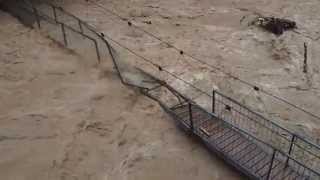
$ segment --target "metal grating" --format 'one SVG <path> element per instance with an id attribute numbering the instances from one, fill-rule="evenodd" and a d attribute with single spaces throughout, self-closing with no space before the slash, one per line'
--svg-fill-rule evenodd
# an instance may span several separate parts
<path id="1" fill-rule="evenodd" d="M 212 97 L 212 112 L 209 112 L 198 105 L 187 97 L 183 95 L 166 83 L 154 77 L 154 86 L 150 88 L 141 87 L 127 82 L 123 79 L 121 72 L 118 67 L 117 60 L 117 55 L 115 50 L 104 37 L 103 33 L 98 33 L 89 25 L 75 16 L 67 12 L 60 7 L 50 4 L 44 3 L 36 7 L 31 1 L 25 0 L 21 4 L 21 9 L 28 12 L 37 19 L 37 27 L 41 29 L 45 29 L 52 37 L 66 47 L 73 48 L 72 43 L 73 38 L 83 38 L 95 54 L 99 64 L 102 58 L 111 58 L 123 84 L 139 88 L 141 92 L 159 103 L 163 109 L 175 119 L 178 125 L 188 132 L 193 134 L 201 139 L 204 144 L 211 150 L 231 165 L 247 176 L 251 179 L 290 179 L 320 180 L 320 147 L 280 126 L 247 108 L 241 104 L 217 91 L 213 91 Z M 160 94 L 165 94 L 171 97 L 165 98 Z M 56 27 L 53 32 L 52 27 Z"/>

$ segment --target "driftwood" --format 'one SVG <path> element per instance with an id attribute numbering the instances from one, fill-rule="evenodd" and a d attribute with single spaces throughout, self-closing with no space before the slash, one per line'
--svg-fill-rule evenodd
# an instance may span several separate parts
<path id="1" fill-rule="evenodd" d="M 296 23 L 296 22 L 286 19 L 277 18 L 273 17 L 259 17 L 252 23 L 276 35 L 282 35 L 285 31 L 292 30 L 297 28 Z"/>

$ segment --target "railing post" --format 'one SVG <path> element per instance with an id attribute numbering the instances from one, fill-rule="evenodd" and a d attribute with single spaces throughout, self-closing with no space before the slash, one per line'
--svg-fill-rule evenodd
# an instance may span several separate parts
<path id="1" fill-rule="evenodd" d="M 108 41 L 104 39 L 104 36 L 103 33 L 101 37 L 102 39 L 106 45 L 108 49 L 109 53 L 111 57 L 111 59 L 116 70 L 119 76 L 120 80 L 124 85 L 125 83 L 125 81 L 122 76 L 120 72 L 120 70 L 117 63 L 113 53 L 112 50 L 112 48 Z"/>
<path id="2" fill-rule="evenodd" d="M 78 19 L 78 23 L 80 31 L 82 34 L 84 33 L 82 25 L 82 21 L 81 23 L 80 19 Z"/>
<path id="3" fill-rule="evenodd" d="M 32 8 L 36 17 L 37 24 L 39 29 L 41 28 L 40 19 L 38 12 L 38 11 L 34 5 L 35 4 L 31 3 Z"/>
<path id="4" fill-rule="evenodd" d="M 215 113 L 215 100 L 216 102 L 215 96 L 216 92 L 215 94 L 215 90 L 213 90 L 212 97 L 212 113 Z"/>
<path id="5" fill-rule="evenodd" d="M 267 180 L 271 179 L 270 178 L 270 177 L 272 170 L 273 165 L 275 157 L 276 151 L 277 150 L 273 149 L 273 152 L 270 165 L 268 171 L 266 179 Z"/>
<path id="6" fill-rule="evenodd" d="M 65 46 L 68 46 L 68 44 L 66 36 L 65 27 L 63 23 L 61 23 L 61 28 L 63 36 Z"/>
<path id="7" fill-rule="evenodd" d="M 189 105 L 188 109 L 189 107 L 189 113 L 190 127 L 193 132 L 194 128 L 193 121 L 192 108 L 192 104 L 191 103 L 187 104 Z"/>
<path id="8" fill-rule="evenodd" d="M 54 18 L 54 19 L 56 22 L 57 24 L 58 20 L 57 17 L 56 8 L 53 6 L 51 6 L 53 10 Z"/>
<path id="9" fill-rule="evenodd" d="M 289 149 L 288 154 L 289 155 L 287 159 L 285 165 L 286 163 L 286 168 L 288 166 L 289 158 L 291 155 L 294 143 L 296 139 L 296 137 L 293 133 L 291 140 Z"/>
<path id="10" fill-rule="evenodd" d="M 100 64 L 101 59 L 98 45 L 96 40 L 94 38 L 93 41 L 95 45 L 96 52 L 98 61 Z"/>

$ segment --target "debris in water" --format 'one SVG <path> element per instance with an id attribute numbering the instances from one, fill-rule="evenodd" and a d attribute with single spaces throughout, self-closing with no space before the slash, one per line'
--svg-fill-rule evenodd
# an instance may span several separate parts
<path id="1" fill-rule="evenodd" d="M 306 73 L 308 72 L 308 65 L 307 60 L 308 58 L 307 53 L 308 55 L 307 43 L 304 43 L 304 59 L 303 72 Z"/>
<path id="2" fill-rule="evenodd" d="M 277 18 L 273 17 L 258 17 L 252 24 L 256 25 L 276 35 L 281 35 L 286 31 L 294 29 L 297 29 L 296 22 L 286 19 Z"/>
<path id="3" fill-rule="evenodd" d="M 153 23 L 150 21 L 142 21 L 145 23 L 151 25 Z"/>

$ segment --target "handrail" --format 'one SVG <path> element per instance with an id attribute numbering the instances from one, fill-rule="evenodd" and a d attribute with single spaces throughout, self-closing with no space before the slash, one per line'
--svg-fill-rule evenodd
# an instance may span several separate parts
<path id="1" fill-rule="evenodd" d="M 234 100 L 229 97 L 228 98 L 231 100 L 235 103 L 236 103 L 244 108 L 245 108 L 252 113 L 258 116 L 263 119 L 268 121 L 274 125 L 291 134 L 296 136 L 298 138 L 318 148 L 319 149 L 320 149 L 320 145 L 317 144 L 305 138 L 302 138 L 301 136 L 291 132 L 291 131 L 283 127 L 278 124 L 274 123 L 274 122 L 258 113 L 253 111 L 248 107 L 247 106 L 240 103 Z M 72 15 L 72 14 L 65 11 L 68 15 L 73 16 L 75 15 Z M 222 93 L 215 91 L 221 95 L 225 96 L 226 97 L 228 97 L 224 95 L 225 94 L 222 94 Z M 210 96 L 210 95 L 206 93 L 202 93 L 205 95 Z M 88 25 L 91 27 L 93 26 Z M 75 18 L 79 19 L 76 17 L 75 17 Z"/>
<path id="2" fill-rule="evenodd" d="M 214 93 L 216 93 L 225 98 L 226 98 L 232 102 L 247 110 L 251 113 L 266 121 L 270 123 L 276 127 L 279 128 L 284 131 L 288 133 L 289 135 L 294 136 L 299 139 L 307 143 L 320 150 L 320 145 L 318 145 L 305 138 L 301 137 L 301 136 L 291 132 L 291 131 L 274 122 L 258 113 L 253 111 L 245 105 L 244 105 L 237 101 L 227 96 L 222 93 L 215 90 L 214 89 Z M 254 121 L 258 122 L 255 120 L 254 120 Z"/>
<path id="3" fill-rule="evenodd" d="M 281 149 L 279 149 L 271 144 L 260 139 L 256 137 L 250 133 L 234 125 L 219 117 L 217 114 L 209 112 L 204 108 L 200 106 L 192 100 L 186 96 L 182 94 L 176 90 L 171 86 L 164 81 L 147 74 L 152 77 L 162 86 L 168 89 L 174 96 L 183 98 L 187 102 L 201 109 L 207 113 L 211 116 L 223 121 L 227 125 L 231 128 L 236 130 L 252 138 L 256 141 L 265 145 L 287 157 L 289 161 L 289 159 L 294 161 L 308 170 L 313 173 L 320 176 L 319 173 L 303 164 L 290 155 L 292 145 L 291 143 L 289 153 L 285 152 Z M 109 42 L 105 39 L 103 34 L 96 32 L 95 28 L 73 15 L 62 8 L 54 5 L 50 3 L 44 3 L 47 5 L 52 7 L 54 12 L 56 8 L 58 9 L 67 15 L 77 20 L 79 23 L 80 28 L 84 26 L 93 33 L 104 42 L 108 50 L 114 65 L 122 83 L 126 85 L 132 86 L 144 90 L 150 90 L 147 88 L 143 87 L 133 84 L 126 82 L 123 78 L 114 55 L 113 49 Z M 300 136 L 293 133 L 289 130 L 270 120 L 258 113 L 253 111 L 245 105 L 215 90 L 214 92 L 226 99 L 251 113 L 264 121 L 269 123 L 275 127 L 287 133 L 292 137 L 296 138 L 310 146 L 320 151 L 320 146 Z M 85 34 L 81 31 L 79 31 L 57 19 L 56 14 L 54 19 L 42 12 L 40 13 L 33 7 L 28 6 L 35 11 L 29 10 L 29 12 L 34 13 L 37 18 L 41 17 L 49 22 L 50 20 L 61 26 L 64 34 L 64 28 L 66 28 L 74 32 L 79 34 L 88 39 L 94 42 L 98 60 L 100 64 L 100 57 L 98 45 L 97 40 Z M 306 152 L 308 152 L 318 158 L 319 156 L 302 147 L 298 144 L 293 144 L 296 146 L 302 148 Z M 207 93 L 203 92 L 202 93 L 210 97 L 214 97 L 216 94 L 211 95 Z M 67 42 L 64 35 L 65 45 L 67 45 Z M 158 102 L 163 104 L 159 99 Z M 168 73 L 168 71 L 162 70 Z M 284 136 L 279 135 L 283 138 Z M 260 122 L 255 120 L 253 121 Z M 291 142 L 294 143 L 294 141 Z"/>
<path id="4" fill-rule="evenodd" d="M 275 126 L 289 133 L 290 134 L 294 134 L 289 130 L 276 123 L 269 119 L 256 112 L 255 112 L 245 105 L 227 96 L 220 92 L 215 90 L 215 92 L 233 102 L 252 113 L 257 116 L 265 120 Z M 110 46 L 108 42 L 101 34 L 97 33 L 94 27 L 85 22 L 74 15 L 66 11 L 61 7 L 57 7 L 57 6 L 51 3 L 45 2 L 45 4 L 49 5 L 49 6 L 57 8 L 69 16 L 73 17 L 74 18 L 78 21 L 79 21 L 84 25 L 92 32 L 95 34 L 109 46 Z M 298 138 L 320 149 L 320 145 L 318 145 L 315 143 L 311 141 L 301 137 L 300 135 L 294 135 L 298 137 Z M 211 97 L 212 97 L 210 94 L 206 93 L 203 92 L 203 94 L 208 96 Z M 114 53 L 109 53 L 112 54 Z M 113 57 L 112 59 L 114 59 Z"/>
<path id="5" fill-rule="evenodd" d="M 304 152 L 308 153 L 314 157 L 320 160 L 320 156 L 309 150 L 309 149 L 314 148 L 318 151 L 320 152 L 320 146 L 311 142 L 308 140 L 296 134 L 291 132 L 291 131 L 286 129 L 270 120 L 257 113 L 254 112 L 248 108 L 237 101 L 227 96 L 222 93 L 215 90 L 212 92 L 216 93 L 224 98 L 225 98 L 241 107 L 245 108 L 247 110 L 262 119 L 270 123 L 274 126 L 282 130 L 289 135 L 289 137 L 297 139 L 309 146 L 310 148 L 303 147 L 295 141 L 290 142 L 290 140 L 286 138 L 287 137 L 282 135 L 277 132 L 276 133 L 276 134 L 287 142 L 290 143 L 290 146 L 294 145 L 294 146 L 298 147 Z M 256 122 L 263 126 L 265 126 L 258 121 L 247 116 L 246 117 L 250 120 Z M 265 127 L 268 129 L 273 132 L 275 132 L 273 129 Z M 232 110 L 236 111 L 238 110 L 234 109 Z M 279 150 L 282 150 L 278 148 L 276 148 Z M 227 104 L 225 103 L 221 102 L 224 104 Z M 240 113 L 242 112 L 237 111 Z M 217 101 L 219 100 L 214 100 Z"/>
<path id="6" fill-rule="evenodd" d="M 186 52 L 174 45 L 166 41 L 165 41 L 160 37 L 136 25 L 126 18 L 96 2 L 88 0 L 90 1 L 90 2 L 100 8 L 118 18 L 129 23 L 133 27 L 143 32 L 153 38 L 156 39 L 161 42 L 166 44 L 174 49 L 179 52 L 184 52 L 184 54 L 192 59 L 196 62 L 200 62 L 199 63 L 223 73 L 224 74 L 230 78 L 238 81 L 243 84 L 248 86 L 256 91 L 262 92 L 262 93 L 283 103 L 310 116 L 319 120 L 320 120 L 320 116 L 315 114 L 314 113 L 307 110 L 302 107 L 296 105 L 283 98 L 276 95 L 263 89 L 258 87 L 252 83 L 234 75 L 233 75 L 229 72 L 224 71 L 222 67 L 216 66 L 209 63 L 208 63 L 202 59 L 196 57 L 190 53 Z"/>
<path id="7" fill-rule="evenodd" d="M 273 125 L 274 125 L 287 132 L 290 134 L 294 134 L 291 131 L 283 127 L 269 119 L 256 112 L 255 112 L 245 105 L 231 98 L 216 90 L 214 90 L 214 92 L 225 98 L 226 98 L 232 102 L 238 105 L 247 110 L 251 113 L 259 117 L 260 118 L 269 122 Z"/>
<path id="8" fill-rule="evenodd" d="M 275 130 L 268 128 L 267 126 L 256 120 L 254 118 L 248 117 L 248 119 L 249 119 L 268 129 L 273 132 L 286 139 L 284 136 L 283 137 L 281 133 L 280 135 L 280 133 L 275 131 Z M 244 116 L 247 116 L 245 114 L 240 111 L 239 111 L 235 109 L 232 109 L 235 111 L 240 114 Z M 225 105 L 229 105 L 221 101 L 217 100 L 216 101 L 221 103 Z M 293 135 L 289 133 L 287 133 L 290 135 Z"/>
<path id="9" fill-rule="evenodd" d="M 213 117 L 218 119 L 224 122 L 228 126 L 233 129 L 235 129 L 241 132 L 242 133 L 247 135 L 259 142 L 269 147 L 275 151 L 280 153 L 286 157 L 287 158 L 294 161 L 298 164 L 309 170 L 320 177 L 320 173 L 315 171 L 312 169 L 306 166 L 298 161 L 294 158 L 289 155 L 288 153 L 284 152 L 283 151 L 278 149 L 272 145 L 263 141 L 259 139 L 247 132 L 235 126 L 221 118 L 216 115 L 215 114 L 208 111 L 202 107 L 197 104 L 193 103 L 193 105 L 205 112 L 209 114 Z"/>
<path id="10" fill-rule="evenodd" d="M 72 31 L 75 33 L 79 34 L 85 38 L 89 39 L 90 40 L 94 43 L 96 51 L 98 61 L 100 64 L 100 56 L 98 48 L 97 41 L 93 38 L 81 32 L 66 24 L 59 21 L 60 20 L 53 19 L 49 16 L 41 12 L 41 15 L 38 10 L 37 15 L 42 18 L 46 18 L 46 20 L 48 23 L 55 24 L 59 24 L 59 25 Z M 29 9 L 22 7 L 20 8 L 25 8 L 23 9 L 30 12 Z"/>

